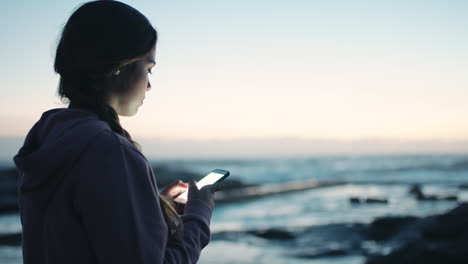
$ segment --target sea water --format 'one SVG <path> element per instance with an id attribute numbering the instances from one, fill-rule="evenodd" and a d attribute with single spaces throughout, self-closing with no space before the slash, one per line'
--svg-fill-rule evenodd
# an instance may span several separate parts
<path id="1" fill-rule="evenodd" d="M 230 179 L 237 179 L 249 184 L 282 183 L 310 180 L 325 181 L 335 180 L 345 182 L 340 185 L 271 196 L 243 202 L 217 205 L 212 216 L 211 229 L 213 234 L 226 231 L 236 232 L 272 228 L 286 228 L 305 227 L 337 223 L 368 223 L 377 217 L 386 216 L 425 216 L 442 213 L 455 207 L 458 201 L 418 201 L 408 193 L 410 184 L 417 183 L 421 184 L 424 193 L 439 195 L 458 195 L 459 201 L 468 201 L 468 192 L 458 186 L 468 183 L 468 155 L 397 155 L 375 156 L 339 156 L 262 159 L 229 159 L 177 160 L 153 161 L 157 163 L 164 163 L 170 167 L 192 171 L 203 176 L 215 168 L 231 171 Z M 310 259 L 292 258 L 278 245 L 260 240 L 237 240 L 212 240 L 202 253 L 199 263 L 330 263 L 341 263 L 356 264 L 365 262 L 365 258 L 361 256 L 326 257 Z M 12 233 L 22 231 L 18 214 L 5 214 L 0 217 L 0 233 Z M 21 247 L 0 246 L 0 263 L 21 263 Z M 357 205 L 350 203 L 349 197 L 378 197 L 387 199 L 389 203 Z"/>

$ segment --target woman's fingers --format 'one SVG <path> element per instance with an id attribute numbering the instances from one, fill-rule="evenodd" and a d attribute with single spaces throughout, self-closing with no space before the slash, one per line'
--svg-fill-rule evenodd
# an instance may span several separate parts
<path id="1" fill-rule="evenodd" d="M 178 180 L 167 186 L 164 189 L 161 193 L 161 194 L 170 199 L 173 199 L 179 195 L 184 192 L 188 189 L 188 185 L 180 180 Z"/>
<path id="2" fill-rule="evenodd" d="M 189 182 L 189 184 L 190 188 L 191 186 L 196 185 L 196 181 L 193 179 L 192 178 Z"/>
<path id="3" fill-rule="evenodd" d="M 186 188 L 190 187 L 189 186 L 188 183 L 186 183 L 180 180 L 177 181 L 177 182 L 179 186 Z"/>
<path id="4" fill-rule="evenodd" d="M 189 181 L 189 188 L 188 192 L 189 191 L 188 195 L 190 196 L 190 194 L 195 192 L 196 194 L 199 191 L 197 185 L 196 186 L 196 181 L 192 179 L 192 180 Z"/>
<path id="5" fill-rule="evenodd" d="M 186 191 L 187 191 L 188 187 L 188 185 L 179 180 L 175 185 L 173 185 L 170 191 L 170 197 L 173 198 L 174 198 Z"/>

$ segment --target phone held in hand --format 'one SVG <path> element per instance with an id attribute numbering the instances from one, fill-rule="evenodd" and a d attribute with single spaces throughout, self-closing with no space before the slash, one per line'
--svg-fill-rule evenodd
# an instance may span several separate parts
<path id="1" fill-rule="evenodd" d="M 224 179 L 230 175 L 229 171 L 219 169 L 215 169 L 196 183 L 196 184 L 199 190 L 200 189 L 205 186 L 223 181 Z M 174 201 L 185 204 L 187 202 L 188 196 L 188 191 L 184 192 L 174 199 Z"/>

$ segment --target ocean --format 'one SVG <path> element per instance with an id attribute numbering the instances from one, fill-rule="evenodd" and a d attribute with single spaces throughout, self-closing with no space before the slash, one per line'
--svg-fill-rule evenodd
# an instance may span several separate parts
<path id="1" fill-rule="evenodd" d="M 276 184 L 314 180 L 319 181 L 339 181 L 343 184 L 263 197 L 246 201 L 216 205 L 211 222 L 212 239 L 209 245 L 203 250 L 199 263 L 335 263 L 360 264 L 365 262 L 365 256 L 349 254 L 315 256 L 306 258 L 298 257 L 291 253 L 292 245 L 281 241 L 267 239 L 245 234 L 252 231 L 269 229 L 282 230 L 298 230 L 305 228 L 335 224 L 369 223 L 378 217 L 387 216 L 427 216 L 445 212 L 455 207 L 462 201 L 468 201 L 468 189 L 462 187 L 468 183 L 468 154 L 442 155 L 393 155 L 351 156 L 332 156 L 241 159 L 219 159 L 149 160 L 158 163 L 162 163 L 170 168 L 187 170 L 203 175 L 216 168 L 231 171 L 230 178 L 239 180 L 247 184 Z M 18 214 L 2 214 L 0 218 L 0 233 L 13 233 L 22 231 Z M 409 194 L 410 185 L 418 183 L 425 194 L 442 196 L 456 195 L 459 200 L 419 201 Z M 21 248 L 13 246 L 0 246 L 0 263 L 21 264 Z M 350 197 L 384 199 L 386 203 L 366 203 L 358 204 L 350 202 Z"/>

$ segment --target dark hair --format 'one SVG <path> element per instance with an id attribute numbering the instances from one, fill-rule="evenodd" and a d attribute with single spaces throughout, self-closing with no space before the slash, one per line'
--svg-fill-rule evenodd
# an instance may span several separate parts
<path id="1" fill-rule="evenodd" d="M 157 32 L 145 16 L 131 6 L 117 1 L 102 0 L 84 3 L 75 10 L 65 25 L 57 47 L 54 68 L 60 76 L 58 91 L 61 101 L 77 107 L 86 109 L 96 113 L 99 118 L 107 122 L 113 131 L 125 137 L 141 152 L 141 146 L 131 138 L 130 134 L 121 126 L 117 112 L 107 103 L 110 93 L 123 93 L 129 85 L 116 85 L 131 81 L 129 77 L 135 69 L 136 61 L 147 53 L 157 44 Z M 160 202 L 171 234 L 178 233 L 183 227 L 180 218 L 174 208 L 160 194 Z M 117 71 L 121 71 L 118 75 L 112 74 Z"/>

